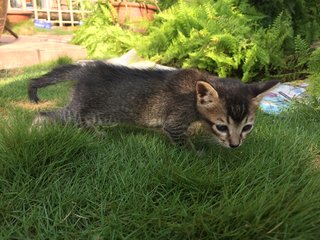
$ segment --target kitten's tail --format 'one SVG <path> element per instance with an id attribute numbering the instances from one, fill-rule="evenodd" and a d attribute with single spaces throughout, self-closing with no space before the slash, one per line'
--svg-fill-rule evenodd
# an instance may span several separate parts
<path id="1" fill-rule="evenodd" d="M 37 103 L 38 103 L 40 99 L 38 98 L 37 93 L 37 89 L 40 88 L 55 84 L 61 82 L 69 80 L 78 80 L 79 76 L 79 70 L 84 66 L 72 64 L 69 64 L 67 65 L 60 66 L 54 69 L 50 72 L 38 78 L 32 79 L 29 85 L 28 90 L 28 94 L 30 101 Z"/>

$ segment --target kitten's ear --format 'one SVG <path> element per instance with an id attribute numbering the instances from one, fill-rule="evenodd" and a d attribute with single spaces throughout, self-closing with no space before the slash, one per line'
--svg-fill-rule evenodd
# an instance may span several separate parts
<path id="1" fill-rule="evenodd" d="M 214 88 L 213 86 L 206 82 L 202 81 L 198 81 L 196 87 L 197 99 L 197 103 L 205 107 L 210 108 L 214 107 L 215 105 L 218 101 L 219 100 L 219 96 L 217 92 Z"/>
<path id="2" fill-rule="evenodd" d="M 280 84 L 279 81 L 275 80 L 270 80 L 270 81 L 258 83 L 249 84 L 249 86 L 253 94 L 253 96 L 252 101 L 257 104 L 261 101 L 263 97 L 267 95 L 268 93 L 269 92 Z"/>

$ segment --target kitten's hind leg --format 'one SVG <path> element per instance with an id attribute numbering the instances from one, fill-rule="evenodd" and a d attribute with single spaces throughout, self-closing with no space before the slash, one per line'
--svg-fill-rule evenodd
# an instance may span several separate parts
<path id="1" fill-rule="evenodd" d="M 35 128 L 40 128 L 45 124 L 48 122 L 49 122 L 49 117 L 47 116 L 47 112 L 39 112 L 37 116 L 34 119 L 30 128 L 30 131 Z"/>
<path id="2" fill-rule="evenodd" d="M 61 110 L 44 112 L 39 112 L 38 114 L 33 121 L 30 130 L 32 130 L 34 128 L 40 128 L 46 124 L 57 123 L 65 124 L 69 122 L 72 122 L 77 123 L 78 117 L 77 119 L 77 114 L 76 114 L 72 111 L 66 108 Z"/>

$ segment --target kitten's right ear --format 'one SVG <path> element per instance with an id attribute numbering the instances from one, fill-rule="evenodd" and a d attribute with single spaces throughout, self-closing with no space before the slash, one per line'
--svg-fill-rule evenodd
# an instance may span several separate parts
<path id="1" fill-rule="evenodd" d="M 198 104 L 202 106 L 207 108 L 211 108 L 215 106 L 219 99 L 219 96 L 217 92 L 213 87 L 212 85 L 206 82 L 202 81 L 198 81 L 196 85 L 197 101 Z"/>
<path id="2" fill-rule="evenodd" d="M 249 84 L 249 88 L 250 87 L 253 94 L 253 102 L 259 103 L 265 95 L 267 95 L 271 90 L 279 85 L 279 81 L 275 80 L 269 80 L 271 81 L 257 83 Z"/>

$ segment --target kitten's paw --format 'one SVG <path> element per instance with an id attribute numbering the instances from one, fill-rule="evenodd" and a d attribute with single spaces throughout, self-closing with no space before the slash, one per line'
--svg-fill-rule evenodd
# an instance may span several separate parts
<path id="1" fill-rule="evenodd" d="M 206 151 L 205 153 L 204 149 L 200 149 L 202 150 L 197 150 L 195 151 L 195 155 L 199 157 L 205 157 L 206 155 Z"/>

